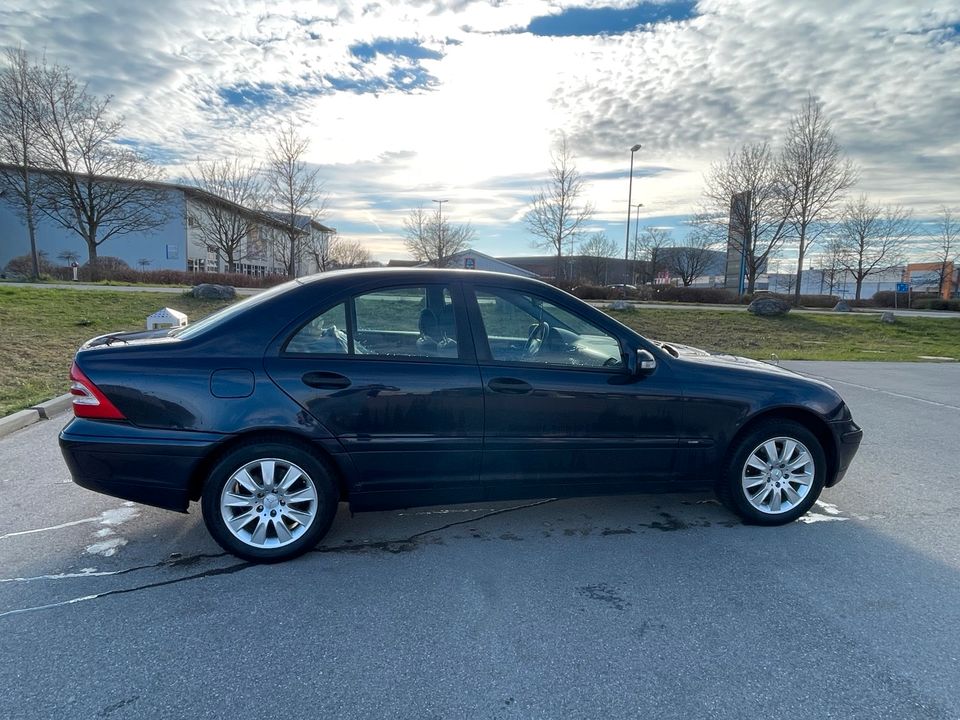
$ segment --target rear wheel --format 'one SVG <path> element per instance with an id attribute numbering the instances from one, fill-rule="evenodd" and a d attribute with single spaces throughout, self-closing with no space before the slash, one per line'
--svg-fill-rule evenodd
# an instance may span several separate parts
<path id="1" fill-rule="evenodd" d="M 819 440 L 803 425 L 789 420 L 774 420 L 759 426 L 744 436 L 733 449 L 724 475 L 717 487 L 718 496 L 731 509 L 751 524 L 778 525 L 792 522 L 807 512 L 819 496 L 823 488 L 826 474 L 826 457 Z"/>
<path id="2" fill-rule="evenodd" d="M 327 533 L 336 512 L 338 498 L 335 486 L 323 464 L 305 450 L 293 444 L 266 442 L 243 446 L 231 451 L 216 464 L 204 486 L 201 500 L 204 520 L 208 530 L 221 547 L 239 557 L 256 562 L 276 562 L 290 559 L 310 550 Z"/>

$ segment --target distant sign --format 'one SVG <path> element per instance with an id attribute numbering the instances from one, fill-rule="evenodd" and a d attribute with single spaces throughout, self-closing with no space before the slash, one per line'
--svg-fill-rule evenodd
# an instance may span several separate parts
<path id="1" fill-rule="evenodd" d="M 896 284 L 896 292 L 901 293 L 908 292 L 910 288 L 909 283 L 901 282 Z"/>

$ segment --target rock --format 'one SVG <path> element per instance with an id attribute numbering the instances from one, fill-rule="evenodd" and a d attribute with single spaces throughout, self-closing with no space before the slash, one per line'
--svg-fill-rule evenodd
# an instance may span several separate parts
<path id="1" fill-rule="evenodd" d="M 752 301 L 747 308 L 748 312 L 758 316 L 780 316 L 785 315 L 790 311 L 791 307 L 787 301 L 773 297 L 761 297 Z"/>
<path id="2" fill-rule="evenodd" d="M 230 300 L 236 298 L 236 290 L 232 286 L 204 283 L 193 287 L 191 293 L 194 298 L 201 299 L 226 299 Z"/>
<path id="3" fill-rule="evenodd" d="M 840 300 L 832 309 L 833 311 L 838 312 L 851 312 L 852 310 L 851 306 L 844 300 Z"/>
<path id="4" fill-rule="evenodd" d="M 887 324 L 892 324 L 896 322 L 896 318 L 894 312 L 883 312 L 880 317 L 880 322 Z"/>

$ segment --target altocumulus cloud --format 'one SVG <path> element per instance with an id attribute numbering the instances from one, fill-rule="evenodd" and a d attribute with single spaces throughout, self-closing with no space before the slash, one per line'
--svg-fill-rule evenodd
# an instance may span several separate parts
<path id="1" fill-rule="evenodd" d="M 143 146 L 176 176 L 191 157 L 262 153 L 268 133 L 283 119 L 292 118 L 311 134 L 313 158 L 330 177 L 331 203 L 339 227 L 380 241 L 398 230 L 404 208 L 442 195 L 451 199 L 450 210 L 504 244 L 480 249 L 522 253 L 527 241 L 517 221 L 528 196 L 544 178 L 551 143 L 564 131 L 578 154 L 602 222 L 617 223 L 626 201 L 624 172 L 630 144 L 642 142 L 635 192 L 642 194 L 646 215 L 681 215 L 696 204 L 703 170 L 735 143 L 762 140 L 778 141 L 789 118 L 809 91 L 825 102 L 841 142 L 864 167 L 862 190 L 928 211 L 941 203 L 956 204 L 960 158 L 960 96 L 954 86 L 960 71 L 960 9 L 954 0 L 929 0 L 921 6 L 896 0 L 805 0 L 706 0 L 549 2 L 545 0 L 357 3 L 298 0 L 262 3 L 168 0 L 163 3 L 130 3 L 123 0 L 8 0 L 0 8 L 0 45 L 22 45 L 70 66 L 100 94 L 110 94 L 127 117 L 129 141 Z"/>

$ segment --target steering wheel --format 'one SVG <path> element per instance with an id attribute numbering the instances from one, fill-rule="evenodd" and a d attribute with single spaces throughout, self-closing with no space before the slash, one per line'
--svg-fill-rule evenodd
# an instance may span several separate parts
<path id="1" fill-rule="evenodd" d="M 529 333 L 527 342 L 524 351 L 524 356 L 531 357 L 537 355 L 549 338 L 550 330 L 550 325 L 542 320 L 538 325 L 534 326 Z"/>

